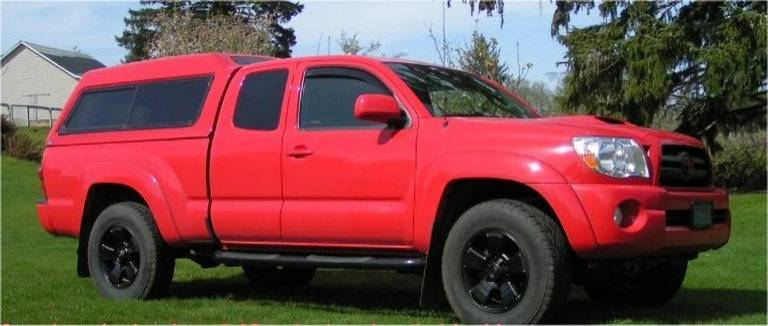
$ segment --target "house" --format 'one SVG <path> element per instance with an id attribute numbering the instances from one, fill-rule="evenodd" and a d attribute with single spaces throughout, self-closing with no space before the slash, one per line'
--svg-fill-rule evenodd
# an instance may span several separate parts
<path id="1" fill-rule="evenodd" d="M 0 67 L 1 74 L 0 85 L 0 102 L 10 105 L 35 105 L 47 107 L 59 108 L 63 106 L 82 75 L 89 70 L 105 67 L 102 63 L 90 56 L 81 52 L 58 49 L 22 41 L 2 56 L 2 61 Z M 15 121 L 28 119 L 26 109 L 14 109 L 13 116 Z M 31 120 L 44 113 L 48 119 L 47 112 L 37 112 L 32 109 L 34 115 Z M 2 107 L 2 114 L 8 114 L 8 108 Z"/>

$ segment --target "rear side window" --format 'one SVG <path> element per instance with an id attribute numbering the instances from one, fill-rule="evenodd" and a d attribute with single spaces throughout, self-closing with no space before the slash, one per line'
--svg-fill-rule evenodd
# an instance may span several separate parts
<path id="1" fill-rule="evenodd" d="M 191 125 L 196 120 L 206 96 L 209 82 L 208 78 L 194 79 L 142 85 L 138 87 L 129 124 L 130 127 L 138 128 Z"/>
<path id="2" fill-rule="evenodd" d="M 82 131 L 100 129 L 122 128 L 128 120 L 131 112 L 131 105 L 135 91 L 134 87 L 127 89 L 118 89 L 106 91 L 100 91 L 83 94 L 78 103 L 66 125 L 66 130 L 73 130 Z"/>
<path id="3" fill-rule="evenodd" d="M 308 71 L 305 78 L 301 102 L 300 117 L 300 128 L 305 129 L 349 128 L 377 126 L 382 124 L 357 119 L 354 115 L 354 105 L 357 97 L 363 94 L 375 94 L 392 95 L 382 82 L 372 75 L 359 69 L 345 68 L 315 68 Z"/>
<path id="4" fill-rule="evenodd" d="M 242 84 L 234 116 L 234 125 L 240 128 L 256 130 L 275 130 L 278 126 L 288 74 L 286 70 L 271 71 L 256 73 L 247 76 Z"/>
<path id="5" fill-rule="evenodd" d="M 192 124 L 197 120 L 209 88 L 211 77 L 198 78 L 132 85 L 115 89 L 92 91 L 83 94 L 74 109 L 63 130 L 64 133 L 77 132 L 120 130 L 187 126 Z"/>

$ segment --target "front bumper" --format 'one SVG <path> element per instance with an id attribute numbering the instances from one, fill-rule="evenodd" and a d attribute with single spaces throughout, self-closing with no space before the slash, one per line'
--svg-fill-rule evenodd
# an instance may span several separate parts
<path id="1" fill-rule="evenodd" d="M 686 255 L 717 248 L 726 244 L 729 238 L 731 220 L 728 205 L 728 193 L 721 189 L 677 191 L 649 185 L 641 185 L 572 184 L 572 187 L 588 216 L 599 250 L 600 256 L 609 257 Z M 711 227 L 703 230 L 693 229 L 686 223 L 680 223 L 680 217 L 690 210 L 693 202 L 711 202 L 716 216 Z M 640 204 L 635 222 L 625 227 L 620 227 L 615 224 L 613 217 L 614 210 L 624 201 L 633 200 Z"/>

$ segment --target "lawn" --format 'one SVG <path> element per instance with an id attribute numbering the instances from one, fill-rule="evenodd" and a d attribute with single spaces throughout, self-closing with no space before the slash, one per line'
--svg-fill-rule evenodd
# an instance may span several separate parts
<path id="1" fill-rule="evenodd" d="M 28 136 L 36 143 L 43 145 L 44 144 L 50 128 L 46 127 L 19 127 L 18 130 L 19 132 Z"/>
<path id="2" fill-rule="evenodd" d="M 40 196 L 35 163 L 2 157 L 2 304 L 1 323 L 74 324 L 194 323 L 198 324 L 285 323 L 428 324 L 457 322 L 449 311 L 421 311 L 418 306 L 419 276 L 389 272 L 322 270 L 309 286 L 293 293 L 259 292 L 250 289 L 238 269 L 221 267 L 205 270 L 186 260 L 179 261 L 172 286 L 167 297 L 151 301 L 114 302 L 100 298 L 89 279 L 77 278 L 75 270 L 75 239 L 48 236 L 40 227 L 34 209 L 34 203 Z M 746 194 L 732 196 L 734 226 L 731 242 L 721 250 L 705 253 L 691 263 L 683 291 L 668 305 L 661 307 L 634 307 L 598 304 L 589 301 L 579 289 L 573 290 L 571 304 L 562 321 L 570 323 L 734 323 L 766 324 L 766 194 Z"/>

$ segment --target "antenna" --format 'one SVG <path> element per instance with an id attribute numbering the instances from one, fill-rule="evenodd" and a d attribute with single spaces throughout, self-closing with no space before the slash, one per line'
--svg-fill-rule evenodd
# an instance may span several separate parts
<path id="1" fill-rule="evenodd" d="M 316 55 L 319 55 L 322 42 L 323 36 L 321 32 L 320 38 L 319 36 L 316 52 Z"/>

